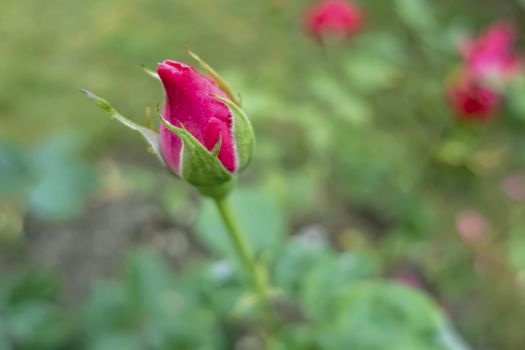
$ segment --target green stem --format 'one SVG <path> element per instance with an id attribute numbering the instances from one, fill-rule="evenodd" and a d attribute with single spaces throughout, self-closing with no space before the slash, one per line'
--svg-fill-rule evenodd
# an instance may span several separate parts
<path id="1" fill-rule="evenodd" d="M 226 196 L 213 198 L 218 209 L 223 221 L 227 228 L 228 233 L 233 245 L 238 258 L 244 267 L 250 278 L 254 289 L 258 297 L 261 301 L 265 302 L 268 296 L 267 293 L 267 288 L 266 277 L 263 270 L 258 267 L 253 257 L 253 254 L 240 229 Z"/>

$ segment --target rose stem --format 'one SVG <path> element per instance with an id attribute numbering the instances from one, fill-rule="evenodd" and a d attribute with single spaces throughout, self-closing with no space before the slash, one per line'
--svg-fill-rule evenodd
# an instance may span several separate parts
<path id="1" fill-rule="evenodd" d="M 240 229 L 226 196 L 224 197 L 214 198 L 214 200 L 222 219 L 227 228 L 229 236 L 239 260 L 243 265 L 251 280 L 258 297 L 263 300 L 266 300 L 267 296 L 267 292 L 266 277 L 263 270 L 258 267 L 255 262 L 250 248 L 246 241 L 245 236 Z"/>

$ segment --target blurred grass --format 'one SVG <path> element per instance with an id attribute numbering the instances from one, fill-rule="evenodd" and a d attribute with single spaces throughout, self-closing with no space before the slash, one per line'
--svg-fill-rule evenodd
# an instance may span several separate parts
<path id="1" fill-rule="evenodd" d="M 96 140 L 105 140 L 114 134 L 121 135 L 126 133 L 116 132 L 117 126 L 100 116 L 77 90 L 85 86 L 109 98 L 125 112 L 140 119 L 144 106 L 161 103 L 162 97 L 161 90 L 140 71 L 141 62 L 153 68 L 156 63 L 166 57 L 188 60 L 184 47 L 191 47 L 221 69 L 227 64 L 234 67 L 241 62 L 246 69 L 257 66 L 265 56 L 249 52 L 248 42 L 261 44 L 274 36 L 259 32 L 261 17 L 266 12 L 262 5 L 244 5 L 240 2 L 201 1 L 197 4 L 189 1 L 76 1 L 56 1 L 48 2 L 30 1 L 2 3 L 0 30 L 4 35 L 0 45 L 0 82 L 0 110 L 2 117 L 1 137 L 7 137 L 25 143 L 32 143 L 57 129 L 66 128 L 78 128 Z"/>
<path id="2" fill-rule="evenodd" d="M 300 13 L 307 1 L 287 1 L 191 0 L 171 1 L 158 0 L 104 1 L 55 0 L 44 2 L 35 0 L 15 1 L 2 0 L 1 4 L 0 31 L 2 38 L 0 45 L 0 116 L 1 120 L 0 137 L 33 144 L 58 129 L 77 128 L 92 137 L 92 144 L 129 137 L 127 133 L 117 132 L 118 126 L 97 114 L 78 92 L 78 88 L 88 88 L 111 99 L 122 111 L 141 120 L 144 105 L 156 105 L 161 102 L 162 96 L 155 83 L 142 75 L 139 66 L 142 62 L 153 68 L 157 62 L 167 57 L 186 60 L 185 47 L 190 47 L 223 72 L 240 74 L 249 86 L 261 86 L 270 80 L 272 90 L 299 94 L 303 81 L 305 64 L 300 63 L 318 60 L 321 53 L 301 34 Z M 394 28 L 397 19 L 383 1 L 362 1 L 370 14 L 369 28 Z M 440 1 L 441 16 L 437 20 L 455 21 L 466 7 L 471 8 L 474 1 Z M 493 15 L 494 7 L 503 13 L 516 14 L 513 1 L 482 1 L 486 6 L 476 6 L 476 20 Z M 410 9 L 413 2 L 405 1 Z"/>

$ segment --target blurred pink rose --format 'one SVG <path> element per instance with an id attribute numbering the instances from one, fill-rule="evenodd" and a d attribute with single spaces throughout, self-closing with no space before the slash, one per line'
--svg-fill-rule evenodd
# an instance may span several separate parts
<path id="1" fill-rule="evenodd" d="M 460 48 L 467 67 L 472 74 L 481 79 L 494 78 L 508 78 L 518 73 L 522 67 L 522 58 L 516 54 L 513 47 L 515 40 L 515 29 L 511 24 L 504 22 L 497 22 L 489 27 L 486 32 L 481 35 L 477 38 L 468 40 L 463 43 Z"/>
<path id="2" fill-rule="evenodd" d="M 456 221 L 456 228 L 461 238 L 467 242 L 472 243 L 480 240 L 487 232 L 488 226 L 485 219 L 479 212 L 475 211 L 467 210 L 469 211 L 463 211 L 458 214 Z"/>
<path id="3" fill-rule="evenodd" d="M 497 114 L 498 109 L 501 103 L 501 95 L 493 89 L 485 85 L 466 71 L 461 71 L 456 78 L 447 88 L 447 94 L 450 102 L 458 117 L 461 119 L 469 121 L 487 121 L 493 119 Z"/>
<path id="4" fill-rule="evenodd" d="M 360 30 L 364 21 L 364 14 L 351 2 L 343 0 L 324 0 L 313 6 L 308 9 L 305 15 L 305 29 L 313 38 L 320 42 L 325 42 L 326 38 L 328 42 L 339 44 Z"/>
<path id="5" fill-rule="evenodd" d="M 503 182 L 503 188 L 505 193 L 511 198 L 517 201 L 521 201 L 525 200 L 525 173 L 514 173 L 507 177 Z"/>
<path id="6" fill-rule="evenodd" d="M 475 121 L 486 121 L 492 119 L 496 115 L 509 79 L 521 73 L 523 66 L 522 57 L 514 51 L 515 33 L 514 26 L 505 22 L 496 22 L 477 38 L 472 38 L 465 41 L 460 45 L 460 50 L 464 60 L 456 79 L 447 87 L 447 94 L 458 117 L 464 120 Z"/>

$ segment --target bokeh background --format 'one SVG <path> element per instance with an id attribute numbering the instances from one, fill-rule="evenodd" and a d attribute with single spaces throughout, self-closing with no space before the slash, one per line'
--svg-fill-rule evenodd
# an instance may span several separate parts
<path id="1" fill-rule="evenodd" d="M 505 97 L 505 104 L 494 120 L 486 123 L 464 123 L 458 120 L 445 97 L 445 83 L 459 66 L 458 41 L 503 18 L 517 25 L 518 47 L 525 48 L 525 0 L 362 0 L 357 3 L 367 15 L 364 28 L 343 45 L 324 47 L 305 34 L 302 22 L 307 0 L 94 0 L 0 1 L 0 349 L 257 349 L 250 327 L 238 321 L 244 305 L 228 242 L 212 207 L 185 184 L 169 176 L 146 149 L 140 137 L 111 120 L 78 91 L 84 87 L 109 100 L 122 114 L 143 123 L 147 108 L 155 114 L 164 97 L 160 85 L 142 72 L 141 63 L 151 68 L 165 58 L 191 62 L 185 48 L 191 48 L 221 73 L 242 97 L 244 108 L 253 123 L 258 140 L 255 157 L 234 195 L 234 205 L 260 258 L 271 266 L 275 284 L 294 295 L 282 308 L 288 314 L 289 330 L 283 330 L 281 349 L 447 349 L 429 341 L 436 322 L 446 319 L 449 349 L 518 350 L 525 348 L 525 81 L 518 80 Z"/>

